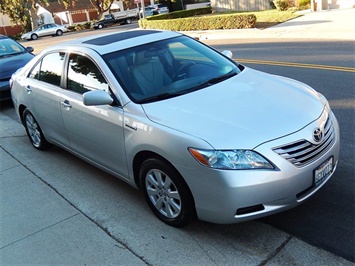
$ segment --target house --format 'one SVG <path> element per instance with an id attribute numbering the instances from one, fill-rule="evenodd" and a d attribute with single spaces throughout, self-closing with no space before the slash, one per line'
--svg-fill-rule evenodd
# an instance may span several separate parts
<path id="1" fill-rule="evenodd" d="M 210 0 L 211 6 L 216 12 L 235 11 L 260 11 L 264 10 L 273 9 L 270 3 L 273 0 Z M 317 2 L 319 7 L 313 11 L 318 11 L 331 9 L 354 8 L 355 6 L 355 0 L 311 0 L 312 3 Z M 289 0 L 290 3 L 294 0 Z"/>
<path id="2" fill-rule="evenodd" d="M 272 8 L 270 4 L 270 0 L 211 0 L 211 6 L 216 12 L 237 11 L 257 11 L 273 9 Z"/>

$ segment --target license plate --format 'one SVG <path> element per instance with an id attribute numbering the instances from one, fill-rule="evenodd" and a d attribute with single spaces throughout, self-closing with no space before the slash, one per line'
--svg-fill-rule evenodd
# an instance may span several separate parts
<path id="1" fill-rule="evenodd" d="M 331 157 L 314 170 L 314 183 L 317 188 L 320 184 L 321 184 L 332 174 L 333 170 L 333 157 Z"/>

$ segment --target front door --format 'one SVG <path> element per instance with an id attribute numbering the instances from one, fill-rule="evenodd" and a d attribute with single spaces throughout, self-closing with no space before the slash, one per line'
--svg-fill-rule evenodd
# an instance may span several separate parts
<path id="1" fill-rule="evenodd" d="M 100 89 L 109 92 L 109 86 L 98 67 L 88 58 L 82 55 L 74 54 L 70 54 L 69 58 L 67 76 L 67 90 L 62 93 L 60 102 L 62 110 L 64 124 L 70 141 L 71 148 L 80 155 L 99 165 L 124 177 L 127 177 L 127 167 L 124 143 L 123 118 L 123 110 L 119 106 L 113 105 L 85 106 L 82 101 L 82 94 L 90 90 Z"/>

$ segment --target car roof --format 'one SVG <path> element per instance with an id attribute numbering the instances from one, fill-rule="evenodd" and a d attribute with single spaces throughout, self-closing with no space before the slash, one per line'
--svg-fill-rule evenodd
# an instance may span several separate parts
<path id="1" fill-rule="evenodd" d="M 0 34 L 0 39 L 11 39 L 9 37 L 4 35 Z"/>
<path id="2" fill-rule="evenodd" d="M 160 30 L 149 30 L 140 29 L 136 30 L 131 30 L 122 32 L 118 32 L 95 35 L 73 40 L 59 44 L 50 48 L 46 49 L 47 50 L 69 49 L 75 47 L 85 47 L 94 50 L 102 55 L 110 53 L 115 51 L 129 48 L 147 43 L 166 39 L 179 36 L 183 35 L 177 32 Z"/>

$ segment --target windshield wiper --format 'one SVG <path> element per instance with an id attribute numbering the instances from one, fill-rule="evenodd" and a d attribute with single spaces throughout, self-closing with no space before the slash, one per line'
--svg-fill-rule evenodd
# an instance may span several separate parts
<path id="1" fill-rule="evenodd" d="M 218 77 L 212 78 L 190 89 L 190 91 L 195 91 L 204 88 L 222 81 L 227 79 L 238 74 L 238 72 L 229 72 L 223 75 Z"/>
<path id="2" fill-rule="evenodd" d="M 237 75 L 237 72 L 229 72 L 221 76 L 213 78 L 207 81 L 206 83 L 211 84 L 215 84 L 222 81 L 227 79 L 233 76 Z"/>
<path id="3" fill-rule="evenodd" d="M 5 54 L 0 55 L 1 58 L 9 57 L 19 54 L 23 53 L 21 52 L 17 52 L 13 53 Z"/>
<path id="4" fill-rule="evenodd" d="M 184 94 L 180 92 L 175 92 L 173 93 L 165 93 L 149 97 L 143 99 L 138 101 L 138 103 L 142 104 L 144 103 L 148 103 L 160 100 L 162 100 L 170 98 Z"/>

